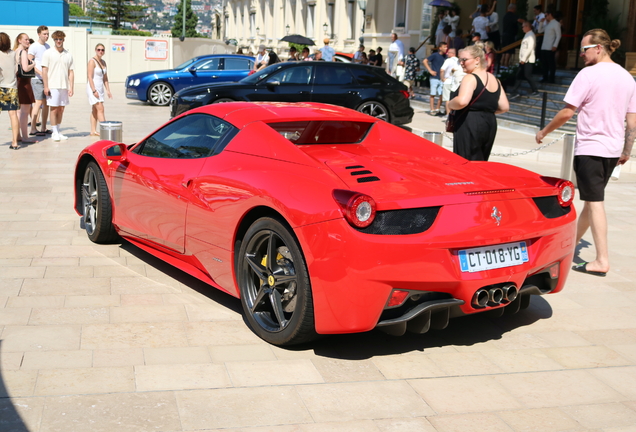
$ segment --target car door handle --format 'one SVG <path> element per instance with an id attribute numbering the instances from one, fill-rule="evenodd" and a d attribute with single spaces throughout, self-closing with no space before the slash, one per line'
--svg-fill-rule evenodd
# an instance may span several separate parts
<path id="1" fill-rule="evenodd" d="M 182 182 L 182 186 L 187 189 L 189 188 L 192 183 L 192 179 L 190 179 L 184 182 Z"/>
<path id="2" fill-rule="evenodd" d="M 215 79 L 219 77 L 215 75 L 213 75 L 212 74 L 211 78 Z"/>

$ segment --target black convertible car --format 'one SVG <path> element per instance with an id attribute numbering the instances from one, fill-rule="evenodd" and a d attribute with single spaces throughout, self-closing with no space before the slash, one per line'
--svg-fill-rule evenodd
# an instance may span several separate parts
<path id="1" fill-rule="evenodd" d="M 171 101 L 171 113 L 173 117 L 191 109 L 208 104 L 237 101 L 312 102 L 326 103 L 350 108 L 397 125 L 405 124 L 411 122 L 414 111 L 410 106 L 407 87 L 386 73 L 384 69 L 371 66 L 339 62 L 301 61 L 274 64 L 235 83 L 206 84 L 186 88 L 176 93 Z"/>

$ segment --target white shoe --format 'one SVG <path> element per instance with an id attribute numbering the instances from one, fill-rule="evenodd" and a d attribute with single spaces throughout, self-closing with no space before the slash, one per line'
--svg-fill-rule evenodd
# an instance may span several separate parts
<path id="1" fill-rule="evenodd" d="M 61 134 L 57 134 L 53 133 L 52 136 L 53 141 L 60 141 L 67 140 L 68 138 L 68 137 Z"/>

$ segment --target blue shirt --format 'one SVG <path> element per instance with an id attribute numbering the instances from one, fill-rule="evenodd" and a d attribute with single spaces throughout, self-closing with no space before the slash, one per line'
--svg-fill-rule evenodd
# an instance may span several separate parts
<path id="1" fill-rule="evenodd" d="M 439 79 L 441 68 L 446 58 L 445 56 L 440 54 L 436 52 L 432 54 L 427 58 L 428 62 L 430 68 L 437 73 L 436 79 L 437 78 Z"/>

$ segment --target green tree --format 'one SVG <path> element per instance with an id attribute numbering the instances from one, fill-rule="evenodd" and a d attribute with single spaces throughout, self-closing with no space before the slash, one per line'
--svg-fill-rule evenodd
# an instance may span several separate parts
<path id="1" fill-rule="evenodd" d="M 71 16 L 75 16 L 79 17 L 84 16 L 86 15 L 83 9 L 79 6 L 75 4 L 69 4 L 69 15 Z"/>
<path id="2" fill-rule="evenodd" d="M 98 0 L 98 4 L 95 10 L 97 18 L 111 22 L 114 30 L 117 30 L 121 28 L 124 22 L 134 23 L 140 19 L 146 6 L 140 5 L 138 0 Z"/>
<path id="3" fill-rule="evenodd" d="M 198 22 L 198 16 L 192 11 L 191 4 L 191 0 L 181 0 L 178 5 L 177 13 L 174 18 L 174 24 L 171 30 L 173 37 L 181 37 L 183 30 L 183 6 L 185 1 L 185 14 L 186 18 L 185 25 L 185 37 L 200 37 L 196 29 Z"/>

